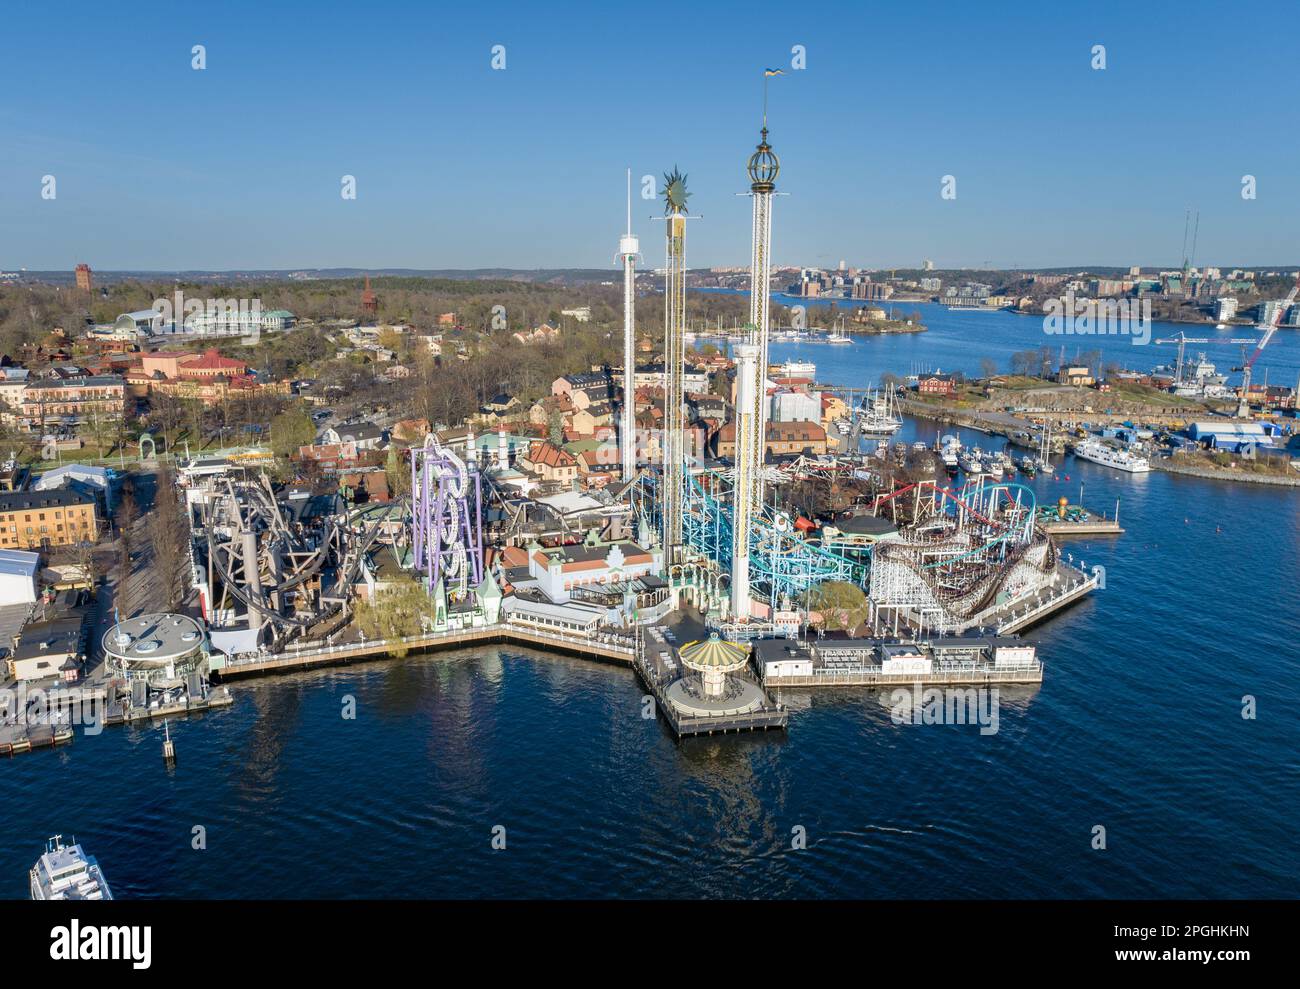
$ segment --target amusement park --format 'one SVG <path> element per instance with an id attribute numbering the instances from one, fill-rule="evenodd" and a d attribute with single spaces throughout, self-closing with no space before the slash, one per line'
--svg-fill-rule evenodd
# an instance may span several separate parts
<path id="1" fill-rule="evenodd" d="M 362 504 L 296 484 L 275 484 L 258 468 L 191 464 L 180 479 L 193 528 L 193 572 L 208 630 L 211 671 L 217 678 L 489 639 L 526 641 L 633 665 L 678 735 L 788 725 L 784 707 L 771 691 L 782 684 L 1038 683 L 1043 663 L 1015 633 L 1092 591 L 1096 578 L 1060 555 L 1047 526 L 1055 509 L 1039 507 L 1032 488 L 987 469 L 943 470 L 949 451 L 867 445 L 880 431 L 881 397 L 846 403 L 846 437 L 834 455 L 770 456 L 775 369 L 770 362 L 772 213 L 781 163 L 769 139 L 765 110 L 759 141 L 746 165 L 752 212 L 749 318 L 734 344 L 729 372 L 734 448 L 714 456 L 693 441 L 687 418 L 687 176 L 675 168 L 663 177 L 664 266 L 662 272 L 662 422 L 650 442 L 636 409 L 638 238 L 632 231 L 629 169 L 626 228 L 616 253 L 623 270 L 623 367 L 604 369 L 617 421 L 609 459 L 618 468 L 607 487 L 584 491 L 565 481 L 562 462 L 502 429 L 432 431 L 406 451 L 407 490 L 391 500 Z M 796 490 L 825 483 L 850 485 L 858 495 L 848 510 L 820 514 L 800 503 Z M 591 375 L 574 375 L 575 387 L 589 387 Z M 837 624 L 847 637 L 824 637 Z M 380 612 L 406 620 L 377 621 Z"/>

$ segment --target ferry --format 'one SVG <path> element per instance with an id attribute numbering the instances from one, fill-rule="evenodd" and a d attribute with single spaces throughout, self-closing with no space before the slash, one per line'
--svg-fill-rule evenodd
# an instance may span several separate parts
<path id="1" fill-rule="evenodd" d="M 949 475 L 956 473 L 959 467 L 959 460 L 961 452 L 961 443 L 954 437 L 950 435 L 943 438 L 940 456 Z"/>
<path id="2" fill-rule="evenodd" d="M 74 900 L 81 901 L 114 899 L 95 857 L 86 855 L 78 843 L 65 844 L 62 835 L 55 835 L 47 841 L 45 851 L 29 873 L 31 900 Z"/>
<path id="3" fill-rule="evenodd" d="M 1150 471 L 1149 460 L 1128 451 L 1115 448 L 1091 436 L 1074 445 L 1074 454 L 1082 459 L 1131 473 L 1141 473 Z"/>
<path id="4" fill-rule="evenodd" d="M 780 368 L 782 375 L 786 377 L 806 377 L 815 378 L 816 370 L 816 364 L 808 361 L 790 360 L 784 363 Z"/>

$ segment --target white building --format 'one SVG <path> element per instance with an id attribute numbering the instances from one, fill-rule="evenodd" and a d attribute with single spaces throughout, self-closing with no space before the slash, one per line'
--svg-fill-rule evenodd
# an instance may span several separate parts
<path id="1" fill-rule="evenodd" d="M 0 607 L 17 604 L 32 603 L 37 600 L 37 590 L 36 583 L 40 556 L 36 553 L 6 549 L 0 549 Z"/>
<path id="2" fill-rule="evenodd" d="M 666 387 L 666 373 L 663 364 L 638 365 L 634 375 L 634 387 Z M 708 390 L 709 376 L 707 372 L 686 366 L 682 371 L 683 389 L 687 392 L 704 392 Z"/>
<path id="3" fill-rule="evenodd" d="M 21 412 L 23 403 L 24 389 L 28 382 L 29 372 L 24 368 L 0 368 L 0 410 L 7 412 Z"/>
<path id="4" fill-rule="evenodd" d="M 770 422 L 809 422 L 818 423 L 821 419 L 821 393 L 782 388 L 776 390 L 770 397 Z"/>
<path id="5" fill-rule="evenodd" d="M 113 325 L 111 335 L 113 339 L 133 340 L 140 336 L 147 336 L 161 333 L 164 326 L 163 314 L 155 309 L 147 309 L 119 315 Z"/>
<path id="6" fill-rule="evenodd" d="M 1271 300 L 1269 301 L 1261 302 L 1258 307 L 1260 325 L 1268 325 L 1274 321 L 1278 316 L 1279 312 L 1283 310 L 1285 302 L 1281 300 Z"/>
<path id="7" fill-rule="evenodd" d="M 186 317 L 184 324 L 186 332 L 202 336 L 243 336 L 258 332 L 277 332 L 292 328 L 297 317 L 287 310 L 262 311 L 259 305 L 241 304 L 241 300 L 211 300 L 205 308 Z"/>
<path id="8" fill-rule="evenodd" d="M 187 677 L 194 672 L 204 672 L 206 665 L 206 636 L 198 623 L 189 617 L 175 614 L 160 613 L 141 615 L 119 623 L 104 633 L 102 644 L 110 670 L 128 680 L 144 680 L 157 685 L 169 685 Z"/>
<path id="9" fill-rule="evenodd" d="M 1225 296 L 1216 300 L 1215 307 L 1215 317 L 1216 321 L 1226 321 L 1235 317 L 1238 310 L 1238 300 L 1234 297 L 1229 297 Z"/>
<path id="10" fill-rule="evenodd" d="M 630 540 L 619 540 L 606 543 L 591 539 L 583 543 L 547 548 L 535 543 L 527 547 L 529 574 L 552 603 L 566 604 L 575 590 L 581 588 L 607 588 L 613 585 L 621 585 L 642 576 L 659 574 L 663 571 L 662 554 L 657 548 L 645 549 Z"/>
<path id="11" fill-rule="evenodd" d="M 73 484 L 80 485 L 94 490 L 98 496 L 102 497 L 105 509 L 111 513 L 113 507 L 112 496 L 111 472 L 103 467 L 75 463 L 56 467 L 46 471 L 36 478 L 31 485 L 31 489 L 40 491 L 60 489 Z"/>
<path id="12" fill-rule="evenodd" d="M 918 646 L 910 644 L 885 644 L 880 647 L 882 662 L 882 674 L 914 674 L 927 675 L 932 672 L 932 660 Z"/>

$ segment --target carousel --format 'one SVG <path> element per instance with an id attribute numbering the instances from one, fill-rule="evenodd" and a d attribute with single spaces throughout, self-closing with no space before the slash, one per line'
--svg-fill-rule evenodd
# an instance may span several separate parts
<path id="1" fill-rule="evenodd" d="M 717 633 L 712 633 L 708 639 L 690 642 L 678 649 L 678 658 L 682 666 L 690 672 L 674 682 L 666 692 L 667 699 L 681 715 L 693 717 L 711 717 L 749 713 L 760 708 L 765 700 L 760 687 L 750 679 L 736 675 L 749 664 L 749 651 L 747 646 L 721 639 Z"/>

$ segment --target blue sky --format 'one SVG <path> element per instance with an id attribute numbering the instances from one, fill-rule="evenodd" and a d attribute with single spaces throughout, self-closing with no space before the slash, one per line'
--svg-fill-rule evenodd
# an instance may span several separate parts
<path id="1" fill-rule="evenodd" d="M 694 266 L 747 264 L 750 217 L 743 166 L 758 138 L 763 66 L 787 68 L 771 85 L 770 126 L 781 163 L 773 254 L 778 264 L 937 265 L 1179 264 L 1185 209 L 1201 210 L 1198 263 L 1282 265 L 1299 261 L 1295 46 L 1284 42 L 1294 12 L 1277 4 L 1000 4 L 613 4 L 612 3 L 235 3 L 10 5 L 0 37 L 0 268 L 65 269 L 85 260 L 95 268 L 472 267 L 610 266 L 623 223 L 624 169 L 658 175 L 679 164 L 693 193 L 688 262 Z M 648 264 L 662 264 L 658 206 L 638 201 L 632 213 Z M 957 200 L 940 199 L 943 175 L 957 177 Z M 191 47 L 206 45 L 207 69 L 191 70 Z M 357 177 L 357 200 L 339 197 L 344 174 Z M 1106 45 L 1106 70 L 1091 69 L 1092 45 Z M 491 47 L 506 46 L 506 70 L 491 69 Z M 1245 174 L 1256 176 L 1258 199 L 1240 197 Z M 41 199 L 41 178 L 57 178 L 57 199 Z M 795 44 L 806 49 L 806 69 L 789 66 Z"/>

